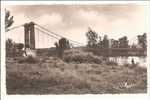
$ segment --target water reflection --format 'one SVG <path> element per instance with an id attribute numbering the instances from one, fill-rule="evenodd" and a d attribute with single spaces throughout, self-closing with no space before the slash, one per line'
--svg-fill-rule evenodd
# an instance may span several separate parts
<path id="1" fill-rule="evenodd" d="M 132 60 L 134 60 L 134 63 L 137 64 L 142 67 L 147 67 L 146 61 L 146 57 L 130 56 L 128 57 L 109 57 L 109 61 L 113 61 L 118 63 L 120 65 L 128 64 L 132 64 Z"/>

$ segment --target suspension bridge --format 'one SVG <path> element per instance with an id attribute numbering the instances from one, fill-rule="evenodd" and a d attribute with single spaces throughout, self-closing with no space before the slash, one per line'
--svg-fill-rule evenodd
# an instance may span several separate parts
<path id="1" fill-rule="evenodd" d="M 85 44 L 75 41 L 67 37 L 54 32 L 36 23 L 32 22 L 28 23 L 27 23 L 20 25 L 14 27 L 6 30 L 6 31 L 8 34 L 7 38 L 9 38 L 13 40 L 15 40 L 15 42 L 22 43 L 26 45 L 24 46 L 30 46 L 31 49 L 44 48 L 48 48 L 56 42 L 61 38 L 65 38 L 69 41 L 72 46 L 84 46 Z M 24 32 L 20 31 L 23 30 L 22 27 L 23 29 L 24 27 Z M 12 32 L 10 33 L 7 32 Z M 13 32 L 14 30 L 14 34 Z M 18 30 L 19 29 L 21 30 Z"/>
<path id="2" fill-rule="evenodd" d="M 11 32 L 12 33 L 8 34 L 7 38 L 9 38 L 13 40 L 14 37 L 16 41 L 14 42 L 23 43 L 25 45 L 25 49 L 27 45 L 28 46 L 32 49 L 45 48 L 50 48 L 50 46 L 54 45 L 54 43 L 58 41 L 61 38 L 66 38 L 70 43 L 73 47 L 79 47 L 83 46 L 84 48 L 85 44 L 83 43 L 81 43 L 77 41 L 73 40 L 66 36 L 62 35 L 61 35 L 50 30 L 34 22 L 31 22 L 16 26 L 5 31 L 7 32 Z M 126 55 L 144 55 L 146 54 L 144 49 L 142 48 L 110 48 L 108 49 L 96 49 L 96 53 L 97 52 L 101 54 L 103 53 L 107 55 L 118 55 L 118 54 L 123 56 Z M 129 40 L 129 44 L 136 44 L 137 42 L 137 37 L 138 36 L 134 37 Z M 19 27 L 21 31 L 18 31 L 18 33 L 16 33 L 17 31 L 15 30 L 19 29 Z M 13 32 L 14 30 L 14 34 Z M 23 30 L 25 31 L 22 31 Z"/>

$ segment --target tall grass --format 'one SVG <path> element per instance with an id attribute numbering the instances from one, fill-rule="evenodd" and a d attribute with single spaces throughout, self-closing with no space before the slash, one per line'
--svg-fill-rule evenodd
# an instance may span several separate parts
<path id="1" fill-rule="evenodd" d="M 18 60 L 18 63 L 38 63 L 39 61 L 40 60 L 36 57 L 34 57 L 30 55 L 26 57 L 22 57 L 22 58 Z"/>
<path id="2" fill-rule="evenodd" d="M 94 55 L 90 52 L 84 52 L 80 50 L 70 50 L 66 51 L 64 55 L 65 55 L 63 59 L 65 60 L 63 61 L 69 62 L 84 63 L 95 63 L 100 64 L 102 61 L 101 57 L 96 56 Z"/>
<path id="3" fill-rule="evenodd" d="M 100 63 L 102 62 L 101 57 L 96 56 L 91 53 L 80 51 L 82 50 L 76 50 L 72 49 L 74 50 L 69 50 L 65 51 L 65 55 L 63 59 L 61 59 L 57 57 L 41 57 L 39 62 L 39 58 L 23 58 L 22 62 L 17 62 L 9 61 L 9 59 L 5 59 L 7 60 L 6 66 L 7 74 L 6 78 L 7 80 L 6 85 L 7 83 L 7 93 L 10 94 L 85 94 L 89 93 L 96 94 L 103 94 L 108 93 L 112 94 L 117 93 L 146 93 L 147 91 L 147 70 L 139 67 L 133 67 L 135 68 L 128 67 L 123 65 L 121 66 L 112 63 L 106 64 L 108 63 Z M 126 83 L 132 87 L 129 88 L 126 87 Z M 68 62 L 76 62 L 74 63 L 66 63 Z M 17 60 L 20 61 L 20 59 Z"/>

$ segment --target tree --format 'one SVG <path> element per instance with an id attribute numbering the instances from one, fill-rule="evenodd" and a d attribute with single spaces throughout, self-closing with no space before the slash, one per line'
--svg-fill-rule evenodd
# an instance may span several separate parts
<path id="1" fill-rule="evenodd" d="M 102 42 L 102 47 L 105 48 L 109 48 L 109 40 L 107 35 L 105 35 Z"/>
<path id="2" fill-rule="evenodd" d="M 12 39 L 7 39 L 6 42 L 6 51 L 10 51 L 13 47 L 14 45 Z"/>
<path id="3" fill-rule="evenodd" d="M 103 37 L 99 36 L 99 40 L 98 45 L 99 48 L 102 48 L 102 38 Z"/>
<path id="4" fill-rule="evenodd" d="M 97 46 L 97 44 L 98 34 L 90 28 L 88 28 L 88 32 L 86 34 L 88 41 L 87 47 L 88 46 L 89 47 L 93 47 Z"/>
<path id="5" fill-rule="evenodd" d="M 15 42 L 12 41 L 12 39 L 7 39 L 6 42 L 6 56 L 10 56 L 15 57 L 16 53 Z"/>
<path id="6" fill-rule="evenodd" d="M 118 48 L 119 46 L 119 41 L 114 39 L 111 39 L 111 48 Z"/>
<path id="7" fill-rule="evenodd" d="M 143 35 L 143 48 L 146 49 L 147 47 L 147 36 L 145 32 Z"/>
<path id="8" fill-rule="evenodd" d="M 59 41 L 59 47 L 62 49 L 66 49 L 70 48 L 70 46 L 69 41 L 65 38 L 61 38 Z"/>
<path id="9" fill-rule="evenodd" d="M 128 48 L 129 47 L 128 42 L 128 38 L 125 36 L 119 39 L 119 48 Z"/>
<path id="10" fill-rule="evenodd" d="M 123 36 L 125 37 L 119 38 L 119 48 L 123 48 L 121 49 L 125 48 L 129 48 L 129 46 L 128 41 L 129 43 L 127 36 Z M 121 55 L 127 55 L 129 51 L 126 49 L 124 50 L 119 51 Z"/>
<path id="11" fill-rule="evenodd" d="M 13 16 L 10 15 L 10 11 L 9 11 L 5 9 L 5 30 L 6 30 L 14 23 Z"/>
<path id="12" fill-rule="evenodd" d="M 147 43 L 146 36 L 147 38 L 146 33 L 142 34 L 144 35 L 138 35 L 138 44 L 145 50 L 147 47 Z"/>
<path id="13" fill-rule="evenodd" d="M 57 44 L 57 42 L 55 43 L 57 54 L 58 52 L 58 56 L 62 58 L 63 56 L 64 50 L 66 49 L 70 49 L 70 45 L 69 41 L 65 38 L 61 38 Z"/>

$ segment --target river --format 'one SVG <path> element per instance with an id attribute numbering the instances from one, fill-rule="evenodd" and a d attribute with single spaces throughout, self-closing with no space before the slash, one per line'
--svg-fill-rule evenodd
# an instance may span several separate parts
<path id="1" fill-rule="evenodd" d="M 147 57 L 142 57 L 134 56 L 131 56 L 127 57 L 109 57 L 109 61 L 113 61 L 118 63 L 118 65 L 128 64 L 132 64 L 132 60 L 134 60 L 134 63 L 137 64 L 142 67 L 146 67 L 147 69 Z"/>

